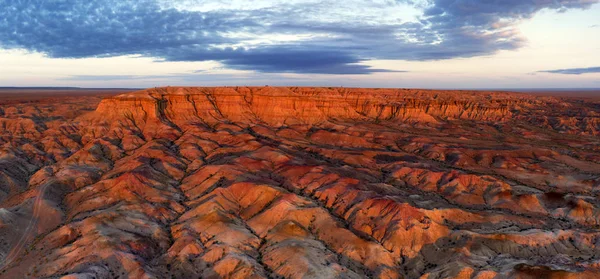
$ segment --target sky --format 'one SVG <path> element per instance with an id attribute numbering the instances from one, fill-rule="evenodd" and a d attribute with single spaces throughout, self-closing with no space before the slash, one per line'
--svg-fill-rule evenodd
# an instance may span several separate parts
<path id="1" fill-rule="evenodd" d="M 45 86 L 124 87 L 137 88 L 172 85 L 216 86 L 223 85 L 282 85 L 423 88 L 600 88 L 600 0 L 269 0 L 133 0 L 129 1 L 115 0 L 0 0 L 0 86 Z"/>

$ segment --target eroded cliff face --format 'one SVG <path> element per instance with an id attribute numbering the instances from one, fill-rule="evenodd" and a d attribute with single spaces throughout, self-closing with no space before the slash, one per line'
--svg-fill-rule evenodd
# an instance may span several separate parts
<path id="1" fill-rule="evenodd" d="M 335 120 L 378 122 L 392 121 L 415 124 L 437 124 L 457 120 L 466 120 L 482 122 L 507 122 L 517 120 L 525 121 L 537 126 L 572 134 L 598 135 L 600 127 L 598 109 L 584 110 L 579 106 L 550 97 L 537 97 L 520 94 L 499 92 L 449 91 L 437 91 L 409 89 L 362 89 L 358 88 L 246 87 L 196 88 L 168 87 L 151 89 L 119 95 L 101 102 L 95 114 L 97 120 L 111 121 L 125 117 L 138 124 L 155 123 L 174 124 L 178 126 L 199 122 L 209 125 L 225 122 L 246 123 L 261 123 L 276 127 L 297 124 L 313 125 Z"/>
<path id="2" fill-rule="evenodd" d="M 122 94 L 103 99 L 90 96 L 53 102 L 2 105 L 1 132 L 0 187 L 0 278 L 280 278 L 598 278 L 600 274 L 600 173 L 599 102 L 509 93 L 380 89 L 237 87 L 214 88 L 181 88 L 169 87 Z"/>
<path id="3" fill-rule="evenodd" d="M 392 120 L 412 122 L 437 122 L 444 119 L 459 119 L 485 121 L 497 121 L 508 120 L 512 115 L 510 109 L 527 104 L 515 95 L 499 93 L 479 94 L 475 97 L 468 95 L 474 92 L 442 92 L 411 90 L 371 89 L 258 87 L 192 88 L 168 87 L 152 89 L 121 95 L 101 101 L 96 113 L 109 119 L 122 117 L 126 113 L 137 121 L 169 121 L 179 125 L 198 121 L 211 124 L 226 121 L 252 123 L 264 123 L 274 126 L 322 123 L 330 119 L 338 119 L 364 121 L 379 121 Z"/>

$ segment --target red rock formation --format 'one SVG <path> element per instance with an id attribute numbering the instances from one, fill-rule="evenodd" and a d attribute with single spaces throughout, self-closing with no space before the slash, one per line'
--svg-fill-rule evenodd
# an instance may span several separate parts
<path id="1" fill-rule="evenodd" d="M 238 87 L 210 88 L 168 87 L 121 94 L 102 99 L 93 95 L 7 102 L 0 106 L 0 259 L 0 278 L 357 278 L 595 278 L 600 276 L 599 194 L 600 178 L 600 108 L 592 101 L 499 92 L 441 91 L 382 89 Z"/>

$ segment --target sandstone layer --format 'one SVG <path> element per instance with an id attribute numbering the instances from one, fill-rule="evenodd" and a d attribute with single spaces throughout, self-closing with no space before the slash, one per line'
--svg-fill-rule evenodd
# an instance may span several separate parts
<path id="1" fill-rule="evenodd" d="M 386 89 L 246 87 L 199 88 L 167 87 L 150 89 L 102 98 L 90 95 L 0 104 L 0 278 L 478 278 L 600 278 L 600 101 L 499 92 L 445 91 Z"/>

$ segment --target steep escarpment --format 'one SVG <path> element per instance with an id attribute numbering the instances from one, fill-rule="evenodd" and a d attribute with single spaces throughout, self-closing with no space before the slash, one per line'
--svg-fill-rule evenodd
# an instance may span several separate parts
<path id="1" fill-rule="evenodd" d="M 464 119 L 498 121 L 510 119 L 511 115 L 509 106 L 518 103 L 517 97 L 508 94 L 488 93 L 499 98 L 483 101 L 487 95 L 480 94 L 477 98 L 469 97 L 453 98 L 452 95 L 470 94 L 458 92 L 443 93 L 431 91 L 381 89 L 376 90 L 333 88 L 231 87 L 219 88 L 182 88 L 170 87 L 152 89 L 120 95 L 104 100 L 97 109 L 97 113 L 108 118 L 120 117 L 127 114 L 139 121 L 158 119 L 179 124 L 192 121 L 202 121 L 208 123 L 213 123 L 225 120 L 233 122 L 261 122 L 277 126 L 293 124 L 315 124 L 331 119 L 362 120 L 378 121 L 387 120 L 394 120 L 418 122 L 435 122 L 440 119 Z"/>
<path id="2" fill-rule="evenodd" d="M 225 121 L 240 123 L 262 123 L 272 126 L 278 126 L 299 124 L 314 125 L 333 119 L 351 121 L 383 122 L 392 121 L 415 124 L 432 125 L 452 121 L 508 122 L 518 120 L 570 134 L 581 134 L 598 135 L 600 130 L 599 114 L 593 111 L 582 111 L 556 98 L 548 97 L 536 97 L 522 94 L 498 92 L 438 91 L 408 89 L 364 89 L 354 88 L 250 87 L 195 88 L 167 87 L 151 89 L 116 96 L 102 101 L 96 112 L 96 119 L 100 118 L 112 122 L 116 119 L 128 119 L 143 128 L 146 123 L 178 126 L 193 123 L 200 123 L 211 125 Z"/>
<path id="3" fill-rule="evenodd" d="M 11 104 L 0 107 L 7 124 L 2 127 L 0 165 L 0 278 L 518 278 L 599 278 L 600 272 L 600 140 L 597 121 L 600 109 L 591 101 L 510 93 L 381 89 L 239 87 L 207 88 L 168 87 L 121 94 L 102 99 L 91 96 L 36 103 Z"/>

